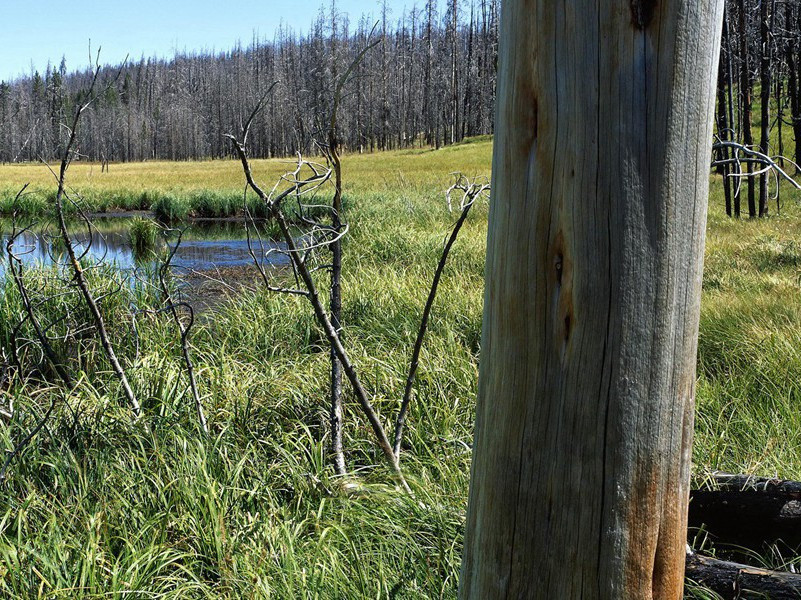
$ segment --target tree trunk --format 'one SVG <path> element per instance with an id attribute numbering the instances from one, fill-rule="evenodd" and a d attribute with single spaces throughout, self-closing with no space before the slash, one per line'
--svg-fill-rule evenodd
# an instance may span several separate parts
<path id="1" fill-rule="evenodd" d="M 771 82 L 770 38 L 771 34 L 769 20 L 769 0 L 762 0 L 760 11 L 760 27 L 761 41 L 760 68 L 761 98 L 760 151 L 766 155 L 770 155 L 769 146 L 770 116 Z M 759 217 L 768 216 L 768 173 L 762 173 L 760 177 L 759 210 Z"/>
<path id="2" fill-rule="evenodd" d="M 751 113 L 752 108 L 751 85 L 749 67 L 747 19 L 745 0 L 739 0 L 740 44 L 740 57 L 741 61 L 740 78 L 740 88 L 742 111 L 742 128 L 743 144 L 751 148 L 753 144 L 752 124 Z M 746 163 L 748 194 L 748 200 L 749 218 L 757 217 L 755 197 L 755 187 L 753 174 L 753 163 Z"/>
<path id="3" fill-rule="evenodd" d="M 794 136 L 795 152 L 794 161 L 797 165 L 801 159 L 801 82 L 799 82 L 799 67 L 798 63 L 799 51 L 799 38 L 801 35 L 797 32 L 791 36 L 787 44 L 786 57 L 788 68 L 788 92 L 790 97 L 791 117 Z M 801 12 L 794 8 L 790 5 L 788 9 L 791 15 L 789 18 L 790 23 L 795 23 Z M 799 18 L 798 23 L 799 30 L 801 30 L 801 18 Z M 796 166 L 796 174 L 801 173 L 800 169 Z"/>
<path id="4" fill-rule="evenodd" d="M 727 81 L 727 76 L 728 72 L 726 68 L 727 54 L 722 48 L 720 54 L 720 58 L 718 78 L 718 110 L 717 123 L 718 135 L 722 142 L 731 139 L 729 128 L 728 118 L 727 95 L 726 93 L 727 87 L 731 83 Z M 723 179 L 725 206 L 727 216 L 732 217 L 731 179 L 729 176 L 729 166 L 725 162 L 729 157 L 729 152 L 727 148 L 720 149 L 718 158 L 723 161 L 718 170 Z M 722 34 L 724 40 L 727 34 L 725 17 L 724 15 L 723 34 Z"/>
<path id="5" fill-rule="evenodd" d="M 496 130 L 477 420 L 460 594 L 463 599 L 526 598 L 680 599 L 683 587 L 696 357 L 709 164 L 723 0 L 645 0 L 609 3 L 586 0 L 507 0 L 503 5 Z"/>
<path id="6" fill-rule="evenodd" d="M 730 8 L 726 7 L 724 11 L 724 17 L 722 35 L 722 45 L 725 45 L 725 51 L 720 51 L 726 55 L 726 79 L 728 83 L 727 93 L 728 115 L 728 120 L 730 131 L 729 139 L 733 141 L 737 139 L 737 122 L 735 119 L 735 106 L 733 90 L 734 86 L 733 51 L 731 39 Z M 741 215 L 740 190 L 740 184 L 734 186 L 733 195 L 733 202 L 734 216 L 739 219 Z M 730 181 L 726 184 L 731 187 L 732 183 Z"/>

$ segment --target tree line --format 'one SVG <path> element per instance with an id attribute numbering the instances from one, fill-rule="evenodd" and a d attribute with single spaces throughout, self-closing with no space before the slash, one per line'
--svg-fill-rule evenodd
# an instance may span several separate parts
<path id="1" fill-rule="evenodd" d="M 247 46 L 240 43 L 228 52 L 177 52 L 171 59 L 145 58 L 102 68 L 101 79 L 114 82 L 85 117 L 78 144 L 82 157 L 95 161 L 183 160 L 230 157 L 232 150 L 224 135 L 239 130 L 249 115 L 243 114 L 274 82 L 278 83 L 251 128 L 250 150 L 254 157 L 277 157 L 315 150 L 315 143 L 323 138 L 331 108 L 334 82 L 361 49 L 371 46 L 343 94 L 338 110 L 340 143 L 345 150 L 358 152 L 421 146 L 439 146 L 458 142 L 465 137 L 492 133 L 493 128 L 500 0 L 427 0 L 393 18 L 384 1 L 377 19 L 363 15 L 356 21 L 338 10 L 335 1 L 321 9 L 306 34 L 281 26 L 270 40 L 254 37 Z M 92 68 L 70 72 L 63 58 L 59 66 L 8 82 L 0 82 L 0 162 L 50 160 L 58 157 L 69 134 L 62 123 L 83 100 L 81 96 L 93 74 Z"/>
<path id="2" fill-rule="evenodd" d="M 786 173 L 792 175 L 801 172 L 797 164 L 801 161 L 801 4 L 796 0 L 726 0 L 717 91 L 716 130 L 716 163 L 718 171 L 723 176 L 726 211 L 729 216 L 739 217 L 746 209 L 749 217 L 768 216 L 774 199 L 777 212 L 781 206 L 778 179 Z"/>

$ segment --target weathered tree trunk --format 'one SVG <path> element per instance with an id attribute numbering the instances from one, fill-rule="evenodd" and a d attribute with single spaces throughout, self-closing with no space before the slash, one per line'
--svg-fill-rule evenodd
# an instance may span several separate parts
<path id="1" fill-rule="evenodd" d="M 769 19 L 769 0 L 762 0 L 760 7 L 760 35 L 761 39 L 760 68 L 761 98 L 760 149 L 763 154 L 770 155 L 769 146 L 770 116 L 771 82 L 771 60 L 770 39 L 771 33 Z M 759 217 L 768 216 L 768 181 L 769 173 L 762 173 L 760 177 L 759 210 Z"/>
<path id="2" fill-rule="evenodd" d="M 680 599 L 683 586 L 699 306 L 708 187 L 708 171 L 723 0 L 613 0 L 507 0 L 503 5 L 499 82 L 477 421 L 460 595 L 464 599 L 525 598 Z"/>

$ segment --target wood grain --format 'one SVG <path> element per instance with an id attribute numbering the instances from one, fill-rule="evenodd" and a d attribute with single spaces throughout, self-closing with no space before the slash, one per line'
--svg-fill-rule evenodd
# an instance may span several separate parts
<path id="1" fill-rule="evenodd" d="M 462 599 L 527 598 L 679 598 L 682 592 L 699 307 L 715 87 L 723 0 L 506 0 L 503 9 L 483 336 L 475 446 L 460 594 Z"/>

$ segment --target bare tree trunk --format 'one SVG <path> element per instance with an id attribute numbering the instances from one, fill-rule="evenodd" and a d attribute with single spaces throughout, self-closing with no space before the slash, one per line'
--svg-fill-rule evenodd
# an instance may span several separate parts
<path id="1" fill-rule="evenodd" d="M 526 598 L 569 599 L 678 599 L 682 595 L 694 401 L 695 372 L 710 151 L 723 0 L 643 0 L 613 4 L 588 0 L 508 0 L 503 4 L 499 81 L 478 405 L 460 596 L 464 599 Z"/>
<path id="2" fill-rule="evenodd" d="M 336 354 L 336 351 L 332 343 L 330 350 L 331 369 L 330 394 L 330 411 L 331 445 L 335 469 L 339 475 L 345 475 L 346 469 L 342 437 L 343 421 L 342 394 L 342 366 Z M 338 230 L 342 229 L 342 170 L 338 147 L 336 113 L 339 98 L 336 96 L 329 131 L 329 151 L 332 161 L 334 173 L 334 196 L 332 202 L 332 226 Z M 341 339 L 342 335 L 341 321 L 342 303 L 341 281 L 342 267 L 342 239 L 336 239 L 331 245 L 332 258 L 330 290 L 330 311 L 332 324 Z"/>
<path id="3" fill-rule="evenodd" d="M 735 119 L 735 104 L 733 91 L 734 85 L 733 54 L 733 49 L 731 40 L 730 9 L 726 8 L 724 12 L 724 16 L 722 36 L 722 44 L 725 44 L 726 65 L 726 77 L 728 84 L 727 92 L 728 114 L 728 122 L 730 130 L 729 140 L 737 140 L 737 122 Z M 740 185 L 735 185 L 733 192 L 733 207 L 734 217 L 740 218 L 741 214 L 740 191 Z"/>
<path id="4" fill-rule="evenodd" d="M 760 149 L 763 154 L 769 155 L 770 108 L 771 90 L 770 28 L 769 19 L 769 0 L 762 0 L 760 10 L 761 53 L 760 58 L 761 100 Z M 768 173 L 762 173 L 760 177 L 759 212 L 759 217 L 768 216 Z"/>
<path id="5" fill-rule="evenodd" d="M 725 67 L 725 63 L 727 59 L 727 53 L 721 50 L 718 78 L 718 99 L 717 103 L 718 107 L 717 123 L 718 135 L 722 141 L 726 141 L 731 138 L 730 131 L 731 126 L 728 121 L 727 100 L 726 87 L 731 84 L 727 80 L 728 71 Z M 731 180 L 729 177 L 729 166 L 725 162 L 719 166 L 718 173 L 723 177 L 723 181 L 726 215 L 732 217 L 732 207 Z M 725 148 L 721 148 L 719 155 L 720 160 L 726 161 L 729 157 L 729 151 Z M 725 39 L 727 32 L 726 22 L 724 17 L 723 32 L 723 36 Z"/>
<path id="6" fill-rule="evenodd" d="M 790 98 L 791 118 L 795 141 L 795 151 L 794 162 L 798 164 L 801 159 L 801 82 L 799 82 L 799 74 L 801 65 L 798 64 L 799 52 L 799 41 L 801 26 L 801 11 L 788 4 L 788 19 L 791 24 L 787 26 L 792 28 L 792 23 L 798 22 L 796 33 L 792 34 L 787 44 L 786 59 L 788 67 L 788 91 Z M 796 166 L 796 173 L 801 172 Z"/>
<path id="7" fill-rule="evenodd" d="M 753 146 L 752 122 L 751 117 L 752 103 L 749 64 L 747 26 L 747 17 L 745 0 L 739 0 L 740 48 L 741 67 L 740 72 L 740 89 L 742 109 L 742 138 L 743 144 L 749 147 Z M 749 217 L 753 218 L 757 216 L 756 208 L 754 179 L 751 175 L 753 168 L 752 163 L 746 163 L 747 176 Z"/>

